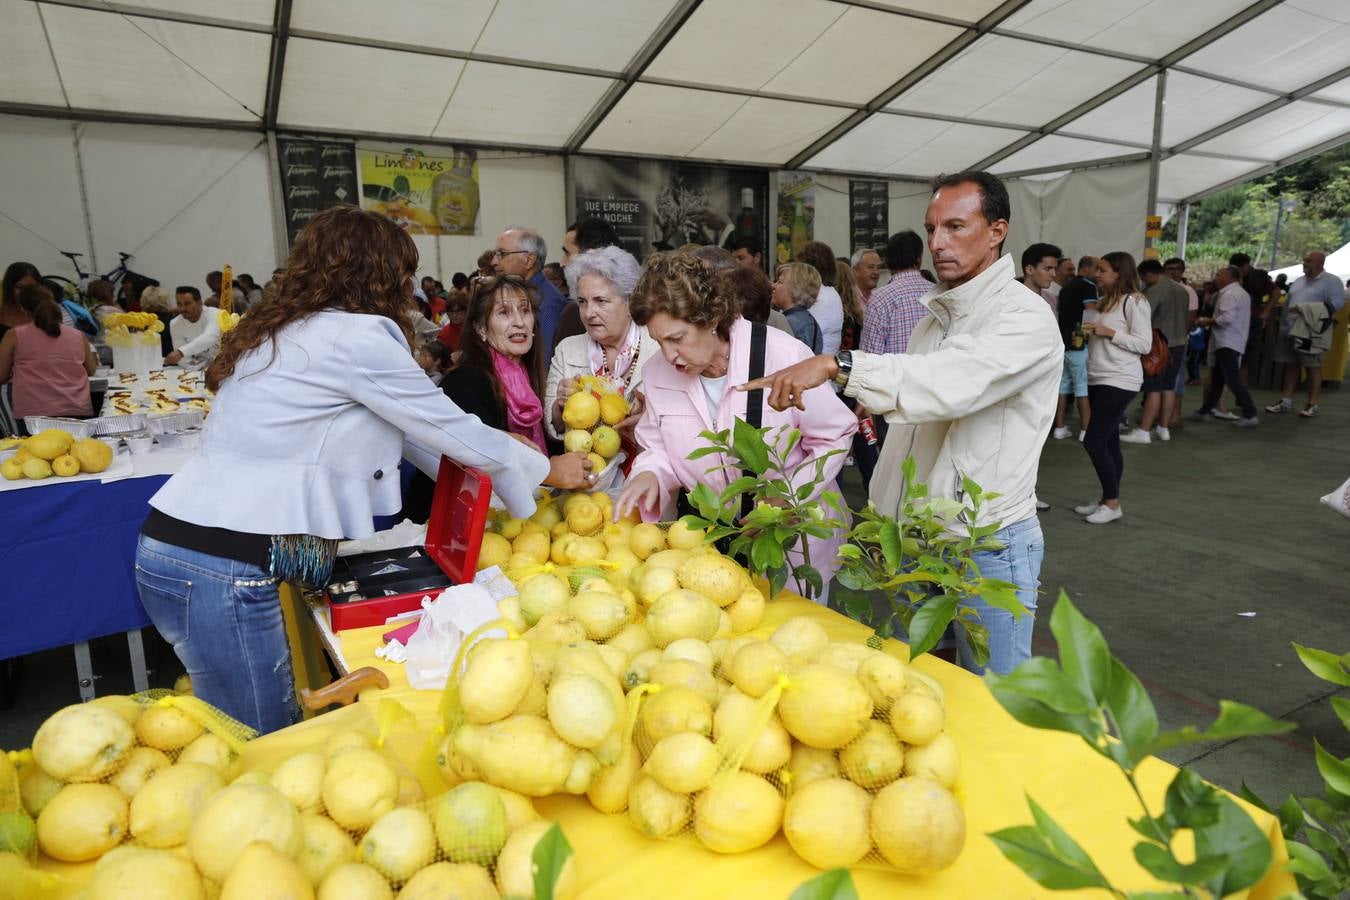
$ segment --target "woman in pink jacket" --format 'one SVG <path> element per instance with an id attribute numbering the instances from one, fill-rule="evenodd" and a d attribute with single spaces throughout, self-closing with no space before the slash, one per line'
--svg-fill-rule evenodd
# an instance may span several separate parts
<path id="1" fill-rule="evenodd" d="M 739 315 L 739 299 L 729 285 L 692 256 L 675 253 L 650 256 L 629 302 L 632 319 L 645 326 L 661 352 L 646 363 L 643 373 L 646 406 L 634 433 L 641 450 L 614 508 L 619 517 L 637 509 L 645 521 L 660 520 L 665 512 L 673 517 L 672 501 L 679 490 L 689 491 L 702 482 L 719 492 L 736 473 L 714 468 L 724 461 L 710 455 L 690 462 L 689 454 L 707 443 L 700 433 L 730 429 L 735 418 L 746 418 L 748 394 L 734 390 L 749 379 L 752 325 Z M 788 457 L 789 466 L 850 446 L 858 421 L 827 384 L 805 393 L 805 410 L 790 408 L 779 413 L 763 403 L 761 425 L 777 429 L 798 429 L 803 437 Z M 772 372 L 810 357 L 810 350 L 793 336 L 769 327 L 766 331 L 764 372 Z M 810 559 L 827 585 L 837 567 L 837 549 L 845 537 L 842 531 L 827 539 L 810 539 Z M 835 479 L 847 455 L 840 453 L 826 460 L 821 490 L 838 491 Z M 807 479 L 814 474 L 813 466 L 802 472 Z"/>

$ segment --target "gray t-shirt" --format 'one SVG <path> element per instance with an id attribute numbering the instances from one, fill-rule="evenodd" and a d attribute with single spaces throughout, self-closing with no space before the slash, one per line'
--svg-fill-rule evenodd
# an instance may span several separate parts
<path id="1" fill-rule="evenodd" d="M 1336 312 L 1345 304 L 1346 292 L 1339 277 L 1324 270 L 1317 278 L 1310 281 L 1306 276 L 1301 276 L 1291 285 L 1285 304 L 1282 322 L 1282 331 L 1287 334 L 1293 318 L 1293 308 L 1298 305 L 1312 303 L 1330 303 Z"/>
<path id="2" fill-rule="evenodd" d="M 1145 289 L 1145 295 L 1149 302 L 1152 312 L 1152 327 L 1161 331 L 1166 339 L 1169 347 L 1183 346 L 1187 341 L 1188 331 L 1187 327 L 1189 298 L 1185 288 L 1165 275 L 1154 285 Z"/>

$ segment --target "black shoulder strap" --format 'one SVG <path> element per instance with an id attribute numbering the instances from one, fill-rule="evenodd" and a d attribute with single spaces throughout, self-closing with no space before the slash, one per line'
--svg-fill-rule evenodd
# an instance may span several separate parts
<path id="1" fill-rule="evenodd" d="M 752 322 L 751 327 L 751 338 L 748 376 L 748 380 L 754 380 L 763 377 L 765 373 L 765 366 L 767 327 L 766 323 Z M 762 427 L 764 395 L 763 389 L 756 389 L 748 392 L 747 399 L 745 420 L 750 427 L 757 429 Z M 748 515 L 752 508 L 752 504 L 749 494 L 743 494 L 741 516 Z M 746 475 L 754 474 L 746 471 Z"/>

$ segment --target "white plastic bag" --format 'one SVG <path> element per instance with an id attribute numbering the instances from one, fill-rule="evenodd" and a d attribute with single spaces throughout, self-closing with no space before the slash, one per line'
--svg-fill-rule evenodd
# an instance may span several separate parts
<path id="1" fill-rule="evenodd" d="M 463 638 L 482 625 L 501 617 L 488 589 L 476 583 L 449 587 L 434 600 L 425 597 L 421 603 L 425 611 L 419 626 L 409 639 L 406 649 L 405 669 L 410 686 L 420 690 L 442 690 Z M 485 633 L 483 637 L 506 637 L 505 630 L 499 629 Z"/>
<path id="2" fill-rule="evenodd" d="M 1347 479 L 1339 488 L 1320 498 L 1320 502 L 1329 508 L 1350 519 L 1350 479 Z"/>

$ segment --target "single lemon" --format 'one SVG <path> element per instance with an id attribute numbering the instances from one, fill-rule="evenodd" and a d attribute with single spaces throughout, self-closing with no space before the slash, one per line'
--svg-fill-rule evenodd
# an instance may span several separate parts
<path id="1" fill-rule="evenodd" d="M 929 873 L 951 866 L 961 854 L 965 839 L 965 821 L 962 809 L 950 792 L 934 780 L 905 777 L 884 788 L 874 796 L 870 817 L 870 830 L 873 843 L 889 863 L 899 871 L 909 873 Z"/>
<path id="2" fill-rule="evenodd" d="M 819 779 L 795 790 L 786 803 L 783 825 L 784 835 L 797 854 L 812 865 L 822 869 L 847 868 L 861 860 L 871 849 L 869 819 L 872 796 L 852 782 L 836 778 Z"/>
<path id="3" fill-rule="evenodd" d="M 783 819 L 784 801 L 778 791 L 761 776 L 736 770 L 718 778 L 696 798 L 694 805 L 694 831 L 700 841 L 711 850 L 722 853 L 742 853 L 766 844 L 778 831 Z"/>

